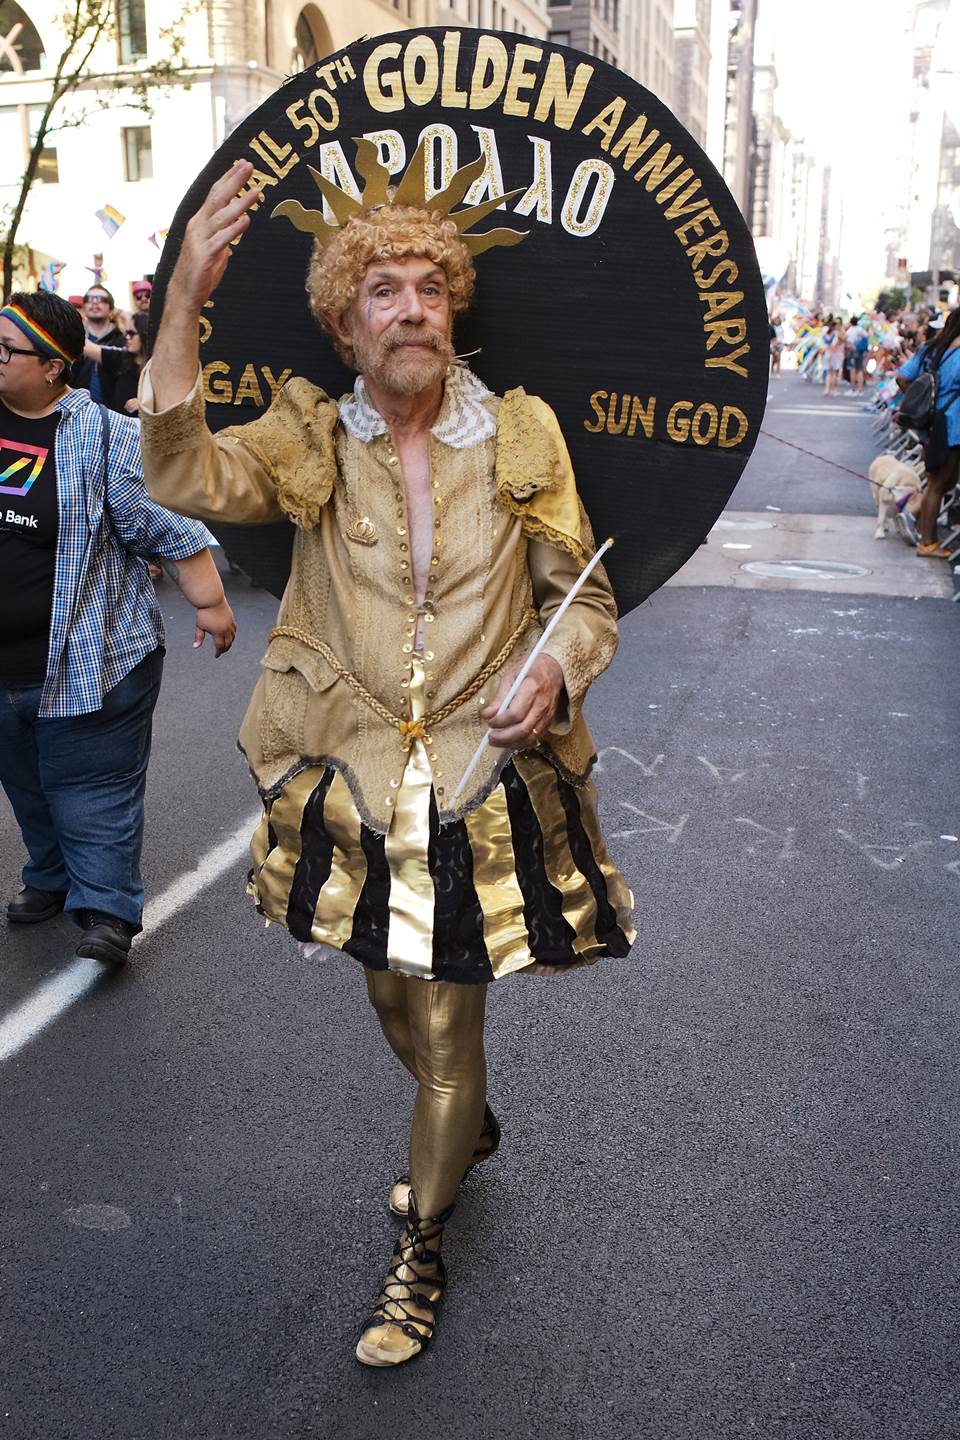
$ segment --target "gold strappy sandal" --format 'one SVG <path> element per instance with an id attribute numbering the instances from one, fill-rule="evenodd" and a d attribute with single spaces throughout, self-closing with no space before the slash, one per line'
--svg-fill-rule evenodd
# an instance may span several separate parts
<path id="1" fill-rule="evenodd" d="M 356 1349 L 356 1358 L 363 1364 L 380 1367 L 399 1365 L 413 1359 L 425 1349 L 433 1337 L 436 1321 L 436 1309 L 445 1287 L 447 1277 L 440 1251 L 444 1225 L 454 1210 L 452 1205 L 436 1217 L 421 1219 L 417 1213 L 414 1198 L 411 1192 L 407 1224 L 396 1245 L 386 1279 L 375 1309 L 363 1325 Z"/>

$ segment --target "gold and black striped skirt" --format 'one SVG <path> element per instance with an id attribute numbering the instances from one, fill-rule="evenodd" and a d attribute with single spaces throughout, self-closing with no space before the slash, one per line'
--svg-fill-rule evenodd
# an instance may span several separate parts
<path id="1" fill-rule="evenodd" d="M 301 942 L 322 942 L 350 954 L 370 968 L 463 983 L 487 982 L 536 963 L 564 969 L 602 958 L 627 956 L 635 937 L 630 890 L 608 854 L 599 825 L 594 785 L 572 786 L 536 751 L 516 755 L 505 767 L 496 786 L 479 807 L 458 821 L 440 826 L 427 757 L 418 741 L 412 748 L 387 835 L 378 834 L 363 823 L 344 777 L 334 767 L 311 767 L 298 772 L 269 804 L 252 844 L 254 862 L 249 889 L 263 915 L 283 925 Z"/>

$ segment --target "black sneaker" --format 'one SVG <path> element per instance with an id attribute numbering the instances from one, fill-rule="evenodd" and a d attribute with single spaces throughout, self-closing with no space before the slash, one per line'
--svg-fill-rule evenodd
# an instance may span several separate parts
<path id="1" fill-rule="evenodd" d="M 7 906 L 7 917 L 10 922 L 20 924 L 31 924 L 45 921 L 62 912 L 66 897 L 66 892 L 41 890 L 26 886 Z"/>
<path id="2" fill-rule="evenodd" d="M 78 957 L 91 958 L 115 964 L 124 964 L 127 960 L 136 927 L 121 919 L 102 912 L 92 911 L 82 911 L 80 917 L 84 932 L 75 953 Z"/>

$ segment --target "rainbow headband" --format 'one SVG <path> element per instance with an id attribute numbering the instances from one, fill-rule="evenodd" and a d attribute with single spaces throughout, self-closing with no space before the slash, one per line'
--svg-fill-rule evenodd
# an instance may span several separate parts
<path id="1" fill-rule="evenodd" d="M 77 357 L 68 353 L 51 335 L 33 320 L 17 305 L 6 305 L 0 311 L 0 316 L 9 320 L 18 327 L 40 352 L 51 358 L 61 359 L 71 365 Z"/>

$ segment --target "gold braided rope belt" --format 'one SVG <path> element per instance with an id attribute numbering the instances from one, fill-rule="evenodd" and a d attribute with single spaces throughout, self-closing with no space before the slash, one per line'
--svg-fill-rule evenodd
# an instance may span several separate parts
<path id="1" fill-rule="evenodd" d="M 524 613 L 520 622 L 497 653 L 478 673 L 466 688 L 444 706 L 418 720 L 404 720 L 392 714 L 363 684 L 358 678 L 344 666 L 326 643 L 293 626 L 281 626 L 271 629 L 268 638 L 268 643 L 277 638 L 293 638 L 321 655 L 337 676 L 345 682 L 374 713 L 399 731 L 404 745 L 408 748 L 416 740 L 428 740 L 431 727 L 442 722 L 476 695 L 487 682 L 504 664 L 523 635 L 540 618 L 536 609 L 528 608 Z"/>

